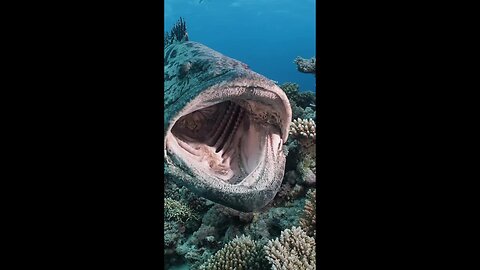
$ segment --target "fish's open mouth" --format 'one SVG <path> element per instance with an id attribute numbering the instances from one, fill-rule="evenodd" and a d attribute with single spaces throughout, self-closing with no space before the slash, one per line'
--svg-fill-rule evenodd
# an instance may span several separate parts
<path id="1" fill-rule="evenodd" d="M 255 87 L 231 87 L 220 90 L 214 89 L 206 92 L 195 99 L 184 108 L 171 123 L 165 138 L 166 151 L 184 164 L 205 177 L 212 178 L 234 185 L 251 186 L 255 188 L 262 188 L 254 185 L 261 175 L 266 166 L 272 166 L 282 148 L 283 143 L 287 138 L 291 111 L 285 95 L 282 90 L 275 86 L 275 90 Z M 265 161 L 270 158 L 270 162 Z"/>

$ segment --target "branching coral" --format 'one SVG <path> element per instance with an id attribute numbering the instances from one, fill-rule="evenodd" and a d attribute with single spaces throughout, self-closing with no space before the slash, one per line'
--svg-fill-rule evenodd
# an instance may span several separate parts
<path id="1" fill-rule="evenodd" d="M 164 215 L 167 220 L 171 220 L 183 223 L 184 222 L 194 219 L 194 220 L 198 220 L 198 218 L 196 214 L 192 212 L 190 208 L 182 203 L 176 200 L 169 198 L 165 198 L 164 203 Z"/>
<path id="2" fill-rule="evenodd" d="M 315 74 L 316 70 L 316 59 L 317 58 L 313 57 L 309 59 L 305 59 L 301 57 L 297 57 L 294 61 L 294 62 L 297 66 L 297 70 L 303 73 L 311 73 Z"/>
<path id="3" fill-rule="evenodd" d="M 297 170 L 302 179 L 303 182 L 309 185 L 315 184 L 316 180 L 316 165 L 315 161 L 316 153 L 315 145 L 317 136 L 315 122 L 311 119 L 307 120 L 298 118 L 300 119 L 293 120 L 293 121 L 290 127 L 290 134 L 293 138 L 297 140 L 300 145 L 300 158 L 297 164 Z"/>
<path id="4" fill-rule="evenodd" d="M 302 154 L 301 162 L 298 164 L 303 163 L 301 168 L 309 168 L 313 170 L 315 166 L 316 148 L 315 150 L 316 134 L 316 126 L 315 122 L 311 119 L 307 120 L 298 118 L 293 121 L 290 127 L 290 135 L 299 142 L 301 148 L 300 150 Z M 304 172 L 298 171 L 302 174 Z"/>
<path id="5" fill-rule="evenodd" d="M 274 240 L 270 240 L 264 248 L 267 260 L 272 264 L 272 269 L 277 270 L 296 270 L 300 269 L 307 270 L 316 269 L 315 246 L 315 239 L 307 235 L 305 231 L 298 227 L 292 227 L 292 229 L 283 230 L 280 237 Z"/>
<path id="6" fill-rule="evenodd" d="M 306 231 L 307 235 L 311 236 L 316 237 L 316 189 L 312 189 L 307 193 L 307 197 L 305 203 L 304 210 L 301 217 L 300 218 L 299 222 L 302 229 Z"/>
<path id="7" fill-rule="evenodd" d="M 302 119 L 298 118 L 293 120 L 290 127 L 290 135 L 296 138 L 302 138 L 313 140 L 317 139 L 316 138 L 316 126 L 315 122 L 311 119 L 305 120 L 307 119 Z"/>
<path id="8" fill-rule="evenodd" d="M 170 32 L 166 32 L 164 36 L 164 47 L 169 45 L 177 41 L 188 41 L 188 36 L 186 28 L 186 23 L 181 17 L 178 22 L 175 24 Z"/>
<path id="9" fill-rule="evenodd" d="M 228 270 L 232 269 L 243 270 L 247 270 L 267 269 L 264 267 L 268 264 L 265 259 L 263 249 L 253 240 L 248 236 L 241 235 L 241 237 L 237 237 L 224 246 L 223 248 L 216 253 L 205 263 L 199 268 L 202 270 Z"/>

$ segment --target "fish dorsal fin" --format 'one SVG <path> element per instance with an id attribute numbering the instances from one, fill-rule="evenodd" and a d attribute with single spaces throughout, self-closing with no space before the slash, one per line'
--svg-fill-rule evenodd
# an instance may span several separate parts
<path id="1" fill-rule="evenodd" d="M 185 20 L 180 17 L 180 18 L 177 22 L 172 28 L 170 32 L 166 32 L 164 38 L 164 45 L 165 47 L 173 43 L 178 42 L 184 42 L 189 40 L 188 37 Z"/>

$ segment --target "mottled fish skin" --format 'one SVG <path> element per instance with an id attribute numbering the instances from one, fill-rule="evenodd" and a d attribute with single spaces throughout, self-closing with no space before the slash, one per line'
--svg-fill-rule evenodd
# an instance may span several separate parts
<path id="1" fill-rule="evenodd" d="M 186 42 L 176 42 L 165 47 L 164 56 L 165 69 L 164 74 L 164 104 L 165 108 L 164 121 L 164 139 L 179 112 L 190 102 L 208 89 L 217 88 L 221 91 L 223 85 L 234 85 L 238 82 L 252 83 L 255 87 L 259 85 L 267 89 L 277 87 L 274 82 L 250 70 L 247 65 L 238 61 L 225 56 L 199 43 L 188 41 Z M 197 194 L 210 200 L 241 211 L 250 212 L 260 209 L 269 203 L 279 190 L 283 178 L 285 163 L 285 154 L 283 150 L 277 151 L 273 149 L 267 149 L 275 158 L 266 158 L 259 162 L 265 164 L 264 170 L 257 172 L 257 182 L 252 186 L 237 184 L 232 184 L 222 181 L 212 181 L 187 165 L 181 159 L 169 154 L 165 150 L 165 175 L 170 177 L 179 184 L 187 187 Z M 288 129 L 284 138 L 288 135 Z"/>
<path id="2" fill-rule="evenodd" d="M 165 68 L 164 75 L 164 105 L 165 111 L 164 132 L 166 133 L 173 115 L 179 112 L 185 105 L 196 97 L 203 91 L 211 86 L 243 76 L 256 75 L 255 73 L 247 69 L 247 65 L 239 61 L 227 57 L 199 43 L 189 41 L 187 42 L 176 42 L 165 47 L 164 58 L 164 64 Z M 263 79 L 268 83 L 274 83 L 267 79 Z M 188 69 L 185 75 L 181 73 Z"/>

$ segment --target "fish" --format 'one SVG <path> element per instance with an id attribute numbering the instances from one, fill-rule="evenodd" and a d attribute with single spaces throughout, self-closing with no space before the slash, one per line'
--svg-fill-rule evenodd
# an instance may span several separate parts
<path id="1" fill-rule="evenodd" d="M 286 149 L 284 145 L 288 138 L 292 114 L 290 103 L 284 91 L 271 80 L 253 71 L 244 63 L 224 55 L 200 43 L 189 40 L 185 22 L 181 19 L 165 36 L 164 49 L 164 175 L 198 195 L 216 203 L 244 212 L 259 211 L 271 202 L 280 188 L 285 173 Z"/>

